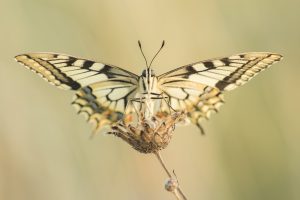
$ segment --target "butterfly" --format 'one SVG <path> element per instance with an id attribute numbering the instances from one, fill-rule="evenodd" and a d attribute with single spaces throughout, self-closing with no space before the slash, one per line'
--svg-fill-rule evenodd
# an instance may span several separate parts
<path id="1" fill-rule="evenodd" d="M 111 126 L 123 118 L 127 112 L 132 112 L 132 101 L 140 102 L 144 99 L 164 99 L 165 103 L 161 106 L 160 111 L 166 112 L 186 110 L 188 120 L 198 126 L 203 134 L 201 123 L 203 119 L 208 119 L 213 112 L 218 112 L 219 108 L 224 102 L 223 93 L 234 89 L 246 83 L 260 72 L 264 70 L 274 63 L 281 60 L 282 56 L 276 53 L 260 52 L 252 52 L 233 55 L 228 57 L 224 57 L 206 60 L 186 65 L 157 76 L 151 66 L 154 59 L 163 47 L 164 42 L 159 50 L 152 59 L 149 66 L 139 42 L 141 52 L 145 59 L 147 67 L 139 76 L 124 69 L 108 64 L 56 53 L 32 53 L 22 54 L 15 57 L 16 61 L 20 63 L 32 71 L 36 73 L 52 85 L 65 90 L 76 90 L 72 105 L 76 108 L 77 112 L 85 115 L 88 122 L 95 123 L 94 130 L 97 131 L 106 126 Z"/>

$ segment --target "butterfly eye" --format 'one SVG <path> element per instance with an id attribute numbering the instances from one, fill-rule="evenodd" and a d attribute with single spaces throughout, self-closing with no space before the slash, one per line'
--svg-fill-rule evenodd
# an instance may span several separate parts
<path id="1" fill-rule="evenodd" d="M 146 71 L 148 70 L 143 70 L 142 75 L 144 77 L 146 77 Z"/>
<path id="2" fill-rule="evenodd" d="M 142 76 L 145 77 L 147 76 L 147 73 L 148 69 L 145 69 L 144 71 L 143 69 Z M 154 70 L 153 69 L 149 69 L 151 70 L 151 77 L 155 76 Z"/>

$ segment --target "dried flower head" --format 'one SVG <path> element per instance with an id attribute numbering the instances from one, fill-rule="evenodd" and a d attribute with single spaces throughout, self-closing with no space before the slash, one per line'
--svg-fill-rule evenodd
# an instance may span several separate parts
<path id="1" fill-rule="evenodd" d="M 133 148 L 142 153 L 153 153 L 158 151 L 167 147 L 172 137 L 175 126 L 178 123 L 185 120 L 187 114 L 183 111 L 169 113 L 165 112 L 157 112 L 150 118 L 146 117 L 142 114 L 136 118 L 136 122 L 134 122 L 132 114 L 128 115 L 117 123 L 112 126 L 112 131 L 108 133 L 121 138 L 133 147 Z"/>

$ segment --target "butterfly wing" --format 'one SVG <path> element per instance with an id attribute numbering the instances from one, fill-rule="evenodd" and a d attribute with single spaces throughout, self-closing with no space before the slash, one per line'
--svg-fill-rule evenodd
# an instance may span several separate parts
<path id="1" fill-rule="evenodd" d="M 122 118 L 129 99 L 132 95 L 133 97 L 137 91 L 138 83 L 138 76 L 128 71 L 114 66 L 96 62 L 90 60 L 82 59 L 67 55 L 51 53 L 32 53 L 28 54 L 23 54 L 15 57 L 17 61 L 36 73 L 51 84 L 57 86 L 58 88 L 70 90 L 78 90 L 72 103 L 79 113 L 85 113 L 88 121 L 96 121 L 96 128 L 102 127 L 102 125 L 111 124 Z"/>
<path id="2" fill-rule="evenodd" d="M 15 59 L 20 63 L 41 76 L 43 78 L 50 83 L 62 89 L 69 89 L 76 90 L 78 89 L 96 82 L 116 79 L 118 80 L 122 79 L 127 82 L 133 81 L 131 82 L 135 85 L 138 76 L 130 72 L 120 68 L 114 66 L 96 62 L 90 60 L 82 59 L 67 55 L 62 54 L 48 53 L 30 53 L 16 56 Z"/>
<path id="3" fill-rule="evenodd" d="M 267 68 L 272 64 L 282 59 L 282 56 L 274 53 L 256 52 L 251 53 L 247 53 L 239 54 L 228 57 L 213 59 L 199 62 L 184 66 L 168 72 L 159 76 L 158 79 L 159 79 L 158 83 L 161 89 L 170 99 L 170 106 L 177 110 L 187 110 L 190 118 L 192 122 L 199 126 L 201 119 L 209 117 L 211 111 L 218 111 L 219 106 L 223 103 L 222 92 L 234 89 L 246 83 L 260 72 Z"/>
<path id="4" fill-rule="evenodd" d="M 75 108 L 79 114 L 84 114 L 87 121 L 94 124 L 94 133 L 102 128 L 107 125 L 111 125 L 124 117 L 124 114 L 131 112 L 132 110 L 131 104 L 128 103 L 130 99 L 134 97 L 137 91 L 137 85 L 133 84 L 116 81 L 102 81 L 104 82 L 99 82 L 86 86 L 81 89 L 76 93 L 74 98 L 72 104 Z"/>
<path id="5" fill-rule="evenodd" d="M 178 111 L 183 110 L 187 112 L 187 115 L 190 121 L 195 124 L 200 128 L 202 134 L 204 134 L 204 131 L 201 126 L 201 121 L 204 119 L 209 119 L 210 115 L 215 112 L 218 112 L 220 107 L 224 103 L 223 94 L 219 89 L 202 84 L 189 81 L 178 81 L 161 86 L 162 92 L 163 90 L 163 95 L 167 97 L 165 102 L 162 103 L 161 110 L 166 112 L 170 112 L 174 110 Z"/>

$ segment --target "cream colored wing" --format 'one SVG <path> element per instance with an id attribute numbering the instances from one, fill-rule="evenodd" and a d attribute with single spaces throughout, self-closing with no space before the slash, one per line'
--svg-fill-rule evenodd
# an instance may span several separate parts
<path id="1" fill-rule="evenodd" d="M 16 56 L 15 59 L 20 63 L 41 76 L 43 78 L 50 83 L 62 89 L 71 89 L 76 90 L 83 87 L 97 82 L 109 80 L 114 81 L 114 80 L 123 81 L 132 84 L 136 84 L 138 76 L 130 72 L 120 68 L 114 66 L 96 62 L 89 60 L 78 58 L 71 56 L 62 54 L 50 53 L 29 53 Z"/>
<path id="2" fill-rule="evenodd" d="M 166 102 L 163 102 L 161 107 L 162 111 L 169 112 L 173 110 L 179 111 L 183 110 L 186 111 L 190 121 L 196 125 L 197 125 L 203 135 L 204 131 L 201 126 L 202 119 L 209 119 L 212 113 L 218 112 L 220 107 L 224 102 L 223 95 L 219 89 L 198 83 L 194 83 L 182 81 L 180 85 L 178 81 L 172 85 L 169 85 L 163 89 L 164 94 L 162 94 L 166 97 Z"/>
<path id="3" fill-rule="evenodd" d="M 78 90 L 74 99 L 73 104 L 79 113 L 83 113 L 87 116 L 87 120 L 91 122 L 96 122 L 96 129 L 100 128 L 104 125 L 110 125 L 122 118 L 129 100 L 133 96 L 136 94 L 138 85 L 138 76 L 126 70 L 110 65 L 100 63 L 63 54 L 49 53 L 30 53 L 16 56 L 17 61 L 36 73 L 48 82 L 62 89 Z"/>
<path id="4" fill-rule="evenodd" d="M 169 98 L 169 105 L 176 110 L 187 110 L 191 121 L 200 127 L 200 121 L 204 118 L 208 118 L 212 110 L 213 111 L 217 111 L 220 106 L 224 101 L 222 96 L 222 92 L 231 90 L 246 83 L 260 72 L 279 60 L 281 60 L 282 56 L 274 53 L 263 53 L 254 52 L 250 53 L 244 53 L 222 58 L 208 60 L 195 63 L 181 67 L 163 74 L 158 77 L 158 84 L 160 88 Z"/>
<path id="5" fill-rule="evenodd" d="M 94 133 L 99 130 L 103 127 L 107 125 L 111 125 L 124 117 L 124 114 L 131 111 L 129 102 L 131 98 L 135 96 L 137 89 L 137 85 L 127 84 L 123 82 L 113 81 L 115 82 L 107 81 L 92 84 L 81 89 L 76 93 L 72 103 L 75 108 L 79 114 L 84 114 L 86 120 L 94 125 Z"/>

